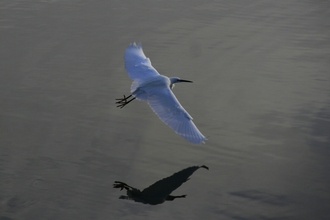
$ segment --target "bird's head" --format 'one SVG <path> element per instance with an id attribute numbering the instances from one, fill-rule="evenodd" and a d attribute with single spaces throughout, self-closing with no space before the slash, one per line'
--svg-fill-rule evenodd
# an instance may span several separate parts
<path id="1" fill-rule="evenodd" d="M 185 82 L 194 83 L 192 81 L 188 80 L 181 79 L 178 77 L 171 77 L 170 80 L 171 84 L 170 82 L 170 88 L 173 89 L 174 88 L 174 84 L 176 83 Z"/>

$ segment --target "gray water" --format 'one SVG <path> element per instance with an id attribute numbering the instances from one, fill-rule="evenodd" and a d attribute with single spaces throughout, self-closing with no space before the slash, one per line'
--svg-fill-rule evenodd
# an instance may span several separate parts
<path id="1" fill-rule="evenodd" d="M 0 115 L 0 219 L 251 219 L 330 219 L 330 3 L 326 1 L 293 0 L 289 1 L 150 1 L 24 0 L 2 0 L 0 4 Z M 192 80 L 194 84 L 178 84 L 173 91 L 184 107 L 194 118 L 195 124 L 208 139 L 205 145 L 195 145 L 186 141 L 159 120 L 146 103 L 135 101 L 121 109 L 116 108 L 115 99 L 129 93 L 131 81 L 124 69 L 123 54 L 127 45 L 132 41 L 142 42 L 145 54 L 150 58 L 153 65 L 161 74 Z M 141 189 L 186 167 L 206 164 L 211 170 L 199 170 L 173 194 L 188 194 L 186 198 L 154 206 L 118 199 L 124 192 L 112 188 L 113 181 L 119 180 Z"/>

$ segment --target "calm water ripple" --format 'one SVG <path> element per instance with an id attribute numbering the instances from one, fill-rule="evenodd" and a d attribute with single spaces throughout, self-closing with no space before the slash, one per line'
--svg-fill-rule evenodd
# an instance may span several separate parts
<path id="1" fill-rule="evenodd" d="M 330 3 L 326 1 L 201 1 L 97 1 L 75 0 L 70 2 L 62 0 L 5 0 L 0 3 L 0 137 L 1 141 L 0 162 L 0 219 L 241 219 L 328 219 L 330 215 L 330 61 Z M 194 81 L 192 85 L 179 85 L 173 90 L 181 103 L 194 118 L 195 124 L 209 139 L 205 145 L 193 145 L 181 138 L 159 120 L 146 103 L 136 102 L 121 109 L 116 109 L 115 99 L 129 92 L 130 80 L 123 67 L 123 51 L 133 41 L 141 41 L 145 52 L 160 73 Z M 141 188 L 186 167 L 205 164 L 211 169 L 207 172 L 197 172 L 173 194 L 188 194 L 187 198 L 154 206 L 139 204 L 118 199 L 120 193 L 111 187 L 114 181 L 120 180 Z"/>

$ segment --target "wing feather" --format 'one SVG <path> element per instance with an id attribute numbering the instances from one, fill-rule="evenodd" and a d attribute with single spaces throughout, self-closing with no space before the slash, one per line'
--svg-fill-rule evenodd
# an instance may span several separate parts
<path id="1" fill-rule="evenodd" d="M 125 68 L 130 78 L 134 80 L 141 81 L 148 78 L 159 75 L 159 74 L 155 68 L 151 65 L 151 63 L 150 59 L 146 57 L 143 51 L 142 46 L 140 43 L 136 45 L 137 44 L 133 43 L 128 46 L 125 51 L 124 58 L 125 64 Z"/>
<path id="2" fill-rule="evenodd" d="M 193 119 L 189 114 L 182 106 L 177 99 L 171 90 L 167 87 L 159 88 L 152 93 L 148 91 L 148 104 L 159 118 L 166 124 L 170 127 L 178 134 L 184 138 L 189 141 L 197 144 L 201 143 L 206 139 L 198 129 L 195 125 L 192 120 Z"/>

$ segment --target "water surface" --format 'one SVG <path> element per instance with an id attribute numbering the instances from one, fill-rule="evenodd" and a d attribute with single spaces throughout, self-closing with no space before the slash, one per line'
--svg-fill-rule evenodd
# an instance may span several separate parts
<path id="1" fill-rule="evenodd" d="M 98 1 L 74 0 L 69 2 L 61 0 L 45 1 L 31 0 L 27 1 L 9 0 L 0 2 L 0 136 L 1 140 L 0 163 L 0 219 L 241 219 L 328 219 L 330 215 L 330 86 L 330 40 L 330 4 L 326 1 L 255 1 L 251 2 L 205 1 L 200 2 L 182 1 Z M 161 122 L 146 103 L 135 101 L 121 110 L 115 107 L 114 99 L 129 93 L 131 81 L 123 68 L 123 53 L 127 45 L 134 41 L 142 42 L 144 51 L 161 74 L 192 80 L 193 84 L 178 84 L 174 91 L 183 106 L 194 118 L 195 123 L 208 140 L 205 145 L 195 145 L 186 141 Z M 117 199 L 123 193 L 111 187 L 114 181 L 119 180 L 141 189 L 186 167 L 204 164 L 210 167 L 210 171 L 196 173 L 174 193 L 188 197 L 156 206 L 145 205 Z"/>

